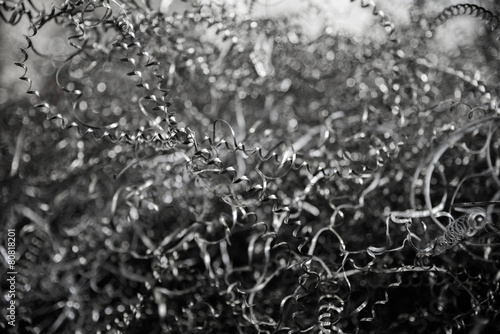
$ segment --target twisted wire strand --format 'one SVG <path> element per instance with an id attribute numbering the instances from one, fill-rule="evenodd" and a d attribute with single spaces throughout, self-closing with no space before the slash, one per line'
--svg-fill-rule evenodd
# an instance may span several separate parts
<path id="1" fill-rule="evenodd" d="M 472 208 L 467 211 L 467 213 L 452 221 L 447 225 L 443 234 L 436 239 L 434 253 L 438 255 L 452 248 L 464 240 L 475 235 L 484 228 L 487 222 L 487 216 L 486 211 L 482 208 Z"/>
<path id="2" fill-rule="evenodd" d="M 497 30 L 500 25 L 500 19 L 494 14 L 490 11 L 480 6 L 473 4 L 465 3 L 467 4 L 459 4 L 451 6 L 446 8 L 441 12 L 430 22 L 429 27 L 429 31 L 427 34 L 428 37 L 431 37 L 433 33 L 438 26 L 442 25 L 452 18 L 459 16 L 466 15 L 476 17 L 488 24 L 491 31 Z"/>
<path id="3" fill-rule="evenodd" d="M 379 10 L 375 1 L 371 0 L 360 0 L 360 4 L 362 8 L 372 8 L 372 15 L 379 17 L 380 22 L 388 36 L 391 42 L 397 42 L 396 30 L 395 25 L 387 14 L 381 10 Z M 350 0 L 350 2 L 354 2 L 358 0 Z"/>
<path id="4" fill-rule="evenodd" d="M 23 69 L 24 73 L 20 79 L 29 83 L 26 93 L 36 96 L 39 100 L 34 106 L 47 115 L 47 120 L 61 120 L 63 129 L 76 128 L 81 137 L 91 134 L 97 141 L 106 138 L 115 143 L 123 139 L 131 145 L 138 142 L 149 143 L 160 143 L 168 146 L 176 140 L 179 133 L 175 127 L 171 128 L 169 133 L 155 131 L 152 135 L 146 134 L 144 130 L 137 130 L 135 134 L 118 131 L 114 134 L 105 130 L 101 126 L 97 127 L 86 124 L 77 118 L 78 122 L 72 122 L 65 116 L 53 110 L 54 107 L 41 99 L 39 91 L 32 88 L 34 82 L 28 75 L 28 67 L 26 63 L 29 57 L 28 51 L 33 48 L 32 38 L 38 34 L 38 28 L 42 26 L 44 22 L 31 24 L 32 34 L 24 36 L 29 45 L 20 49 L 25 59 L 14 64 Z M 121 13 L 117 20 L 117 26 L 124 36 L 124 42 L 117 41 L 112 45 L 116 48 L 131 52 L 137 47 L 137 56 L 149 58 L 144 68 L 148 69 L 160 64 L 146 50 L 142 48 L 140 43 L 134 40 L 133 25 Z M 126 75 L 139 78 L 139 82 L 135 85 L 147 92 L 143 99 L 156 102 L 156 109 L 166 111 L 167 105 L 165 98 L 167 91 L 160 88 L 161 96 L 157 97 L 143 80 L 143 72 L 137 68 L 137 62 L 134 57 L 123 57 L 120 62 L 132 64 L 132 70 Z M 84 37 L 88 28 L 84 23 L 85 19 L 72 14 L 76 6 L 67 5 L 60 8 L 60 13 L 69 14 L 78 32 L 77 34 L 68 37 L 69 44 L 79 51 L 69 57 L 67 61 L 81 52 L 87 42 Z M 77 101 L 82 95 L 82 91 L 75 88 L 71 90 L 61 86 L 62 90 L 75 96 Z M 103 7 L 107 10 L 99 22 L 104 22 L 112 16 L 111 7 L 104 2 Z M 175 125 L 174 121 L 168 113 L 165 122 L 170 125 Z M 56 16 L 52 15 L 47 20 Z M 87 7 L 92 5 L 88 2 Z"/>
<path id="5" fill-rule="evenodd" d="M 365 317 L 360 319 L 360 322 L 373 322 L 376 318 L 376 313 L 377 315 L 375 308 L 377 305 L 384 305 L 388 303 L 389 301 L 389 294 L 388 290 L 392 288 L 396 288 L 400 286 L 402 284 L 402 280 L 400 276 L 399 275 L 395 277 L 397 277 L 397 281 L 389 284 L 384 290 L 384 298 L 382 299 L 377 300 L 372 304 L 371 309 L 371 316 Z"/>
<path id="6" fill-rule="evenodd" d="M 343 310 L 343 301 L 339 300 L 338 296 L 332 295 L 322 295 L 319 301 L 319 308 L 318 325 L 322 333 L 328 334 L 333 333 L 344 333 L 340 328 L 335 325 L 339 320 L 339 317 Z M 340 306 L 336 306 L 339 302 Z"/>
<path id="7" fill-rule="evenodd" d="M 13 25 L 18 25 L 23 18 L 23 16 L 27 16 L 30 22 L 34 22 L 36 18 L 40 18 L 44 12 L 38 9 L 33 5 L 31 1 L 27 1 L 31 6 L 31 8 L 27 8 L 24 1 L 17 1 L 2 0 L 0 3 L 0 19 L 7 23 Z M 7 13 L 11 16 L 9 18 Z"/>

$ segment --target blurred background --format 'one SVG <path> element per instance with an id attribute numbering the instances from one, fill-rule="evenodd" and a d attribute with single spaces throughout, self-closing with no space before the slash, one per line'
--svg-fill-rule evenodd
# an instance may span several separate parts
<path id="1" fill-rule="evenodd" d="M 327 27 L 333 31 L 341 31 L 349 35 L 384 39 L 385 35 L 382 28 L 377 24 L 377 18 L 371 12 L 370 8 L 361 8 L 361 2 L 371 3 L 369 1 L 359 0 L 355 1 L 285 0 L 259 0 L 255 1 L 243 0 L 221 0 L 217 3 L 226 3 L 228 10 L 233 11 L 237 15 L 258 18 L 289 18 L 292 23 L 300 25 L 304 33 L 312 39 L 319 37 Z M 20 97 L 26 84 L 18 79 L 22 72 L 20 68 L 12 66 L 22 58 L 19 48 L 27 44 L 22 34 L 30 34 L 29 24 L 24 20 L 16 26 L 9 26 L 0 19 L 0 42 L 3 46 L 0 50 L 0 106 L 15 97 Z M 396 25 L 401 27 L 409 24 L 411 11 L 417 7 L 429 16 L 436 14 L 445 7 L 464 2 L 459 0 L 430 1 L 422 0 L 381 0 L 376 2 L 376 9 L 382 11 L 389 16 Z M 464 16 L 447 22 L 447 29 L 439 29 L 436 40 L 444 52 L 456 53 L 457 47 L 469 44 L 479 35 L 484 28 L 479 20 Z M 38 39 L 42 51 L 61 57 L 69 50 L 63 36 L 65 32 L 56 26 L 49 27 L 44 30 L 43 36 Z M 189 1 L 177 0 L 150 0 L 151 6 L 168 15 L 192 11 L 193 7 Z M 491 9 L 499 5 L 492 0 L 483 0 L 470 2 Z M 61 1 L 39 0 L 33 2 L 40 7 L 50 8 L 51 4 L 58 5 Z M 322 17 L 317 16 L 319 10 Z"/>

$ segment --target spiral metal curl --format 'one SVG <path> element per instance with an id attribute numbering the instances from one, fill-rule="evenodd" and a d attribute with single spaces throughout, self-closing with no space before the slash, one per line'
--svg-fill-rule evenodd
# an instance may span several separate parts
<path id="1" fill-rule="evenodd" d="M 480 6 L 473 4 L 458 4 L 446 8 L 435 17 L 430 23 L 429 28 L 430 34 L 427 35 L 432 37 L 432 33 L 438 26 L 442 25 L 449 20 L 454 17 L 465 15 L 476 17 L 485 22 L 489 25 L 490 31 L 496 31 L 500 25 L 500 19 L 494 14 L 490 11 Z"/>
<path id="2" fill-rule="evenodd" d="M 361 7 L 364 8 L 372 7 L 372 14 L 379 17 L 381 25 L 383 26 L 391 42 L 396 42 L 397 40 L 395 25 L 387 14 L 381 10 L 379 10 L 376 3 L 372 0 L 360 0 Z M 350 0 L 351 3 L 358 0 Z"/>
<path id="3" fill-rule="evenodd" d="M 447 225 L 443 235 L 437 238 L 434 251 L 436 256 L 452 248 L 464 240 L 475 235 L 484 228 L 487 222 L 487 218 L 486 211 L 482 208 L 472 208 L 465 214 L 454 220 Z"/>

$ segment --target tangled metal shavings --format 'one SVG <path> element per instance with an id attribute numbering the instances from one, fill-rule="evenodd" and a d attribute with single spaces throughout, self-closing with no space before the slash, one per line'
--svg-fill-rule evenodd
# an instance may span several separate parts
<path id="1" fill-rule="evenodd" d="M 494 205 L 499 199 L 500 142 L 496 60 L 464 50 L 460 59 L 443 54 L 424 29 L 397 27 L 373 1 L 361 1 L 361 7 L 371 7 L 387 33 L 387 43 L 327 32 L 314 40 L 306 39 L 299 28 L 283 20 L 240 18 L 221 4 L 197 4 L 189 13 L 168 15 L 158 12 L 149 1 L 65 1 L 48 9 L 34 1 L 0 1 L 0 19 L 7 25 L 24 29 L 25 36 L 16 66 L 28 99 L 5 102 L 0 132 L 4 149 L 0 172 L 3 212 L 8 212 L 6 226 L 19 232 L 19 326 L 30 332 L 158 332 L 323 333 L 408 332 L 467 331 L 478 327 L 491 331 L 500 330 L 498 211 Z M 499 19 L 491 12 L 474 5 L 457 5 L 439 14 L 431 23 L 434 29 L 453 15 L 472 14 L 497 27 Z"/>

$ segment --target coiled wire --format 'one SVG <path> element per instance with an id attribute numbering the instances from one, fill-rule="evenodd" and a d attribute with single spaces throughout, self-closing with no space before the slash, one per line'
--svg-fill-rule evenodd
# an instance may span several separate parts
<path id="1" fill-rule="evenodd" d="M 436 241 L 434 251 L 436 255 L 440 254 L 447 250 L 452 248 L 465 239 L 473 236 L 479 231 L 483 229 L 487 221 L 486 211 L 481 208 L 472 208 L 467 213 L 452 221 L 446 228 L 443 235 L 437 238 Z"/>
<path id="2" fill-rule="evenodd" d="M 430 30 L 431 32 L 438 26 L 443 24 L 447 21 L 453 17 L 457 16 L 466 15 L 470 15 L 478 18 L 487 22 L 490 26 L 490 31 L 495 31 L 500 25 L 500 19 L 490 11 L 482 7 L 472 4 L 458 4 L 446 8 L 436 16 L 430 24 Z"/>

